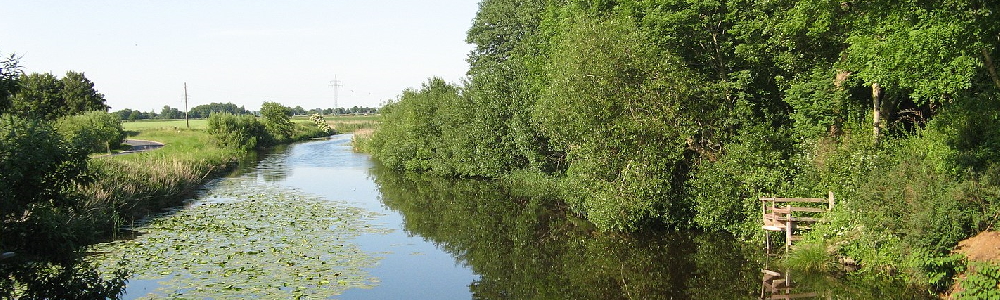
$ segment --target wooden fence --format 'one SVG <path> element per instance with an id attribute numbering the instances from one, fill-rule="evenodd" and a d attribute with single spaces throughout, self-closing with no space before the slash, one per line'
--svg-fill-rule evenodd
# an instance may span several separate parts
<path id="1" fill-rule="evenodd" d="M 821 213 L 827 212 L 833 209 L 835 202 L 834 195 L 832 191 L 828 193 L 828 198 L 789 198 L 763 197 L 759 199 L 762 201 L 763 229 L 767 231 L 779 231 L 784 233 L 786 252 L 790 247 L 793 241 L 801 239 L 801 234 L 796 234 L 804 230 L 810 229 L 811 225 L 819 221 Z M 766 248 L 770 253 L 770 234 L 765 232 L 766 240 Z M 816 207 L 820 204 L 826 204 L 825 207 Z"/>

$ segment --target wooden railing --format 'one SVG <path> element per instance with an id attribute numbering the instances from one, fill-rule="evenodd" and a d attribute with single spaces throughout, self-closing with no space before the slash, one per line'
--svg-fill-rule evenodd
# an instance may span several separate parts
<path id="1" fill-rule="evenodd" d="M 781 273 L 772 270 L 762 269 L 763 276 L 761 292 L 759 298 L 763 300 L 786 300 L 804 298 L 816 298 L 821 295 L 816 292 L 809 292 L 797 291 L 793 283 L 791 276 L 789 272 Z"/>
<path id="2" fill-rule="evenodd" d="M 762 201 L 763 229 L 767 231 L 780 231 L 785 234 L 786 252 L 791 245 L 792 241 L 801 239 L 801 235 L 796 234 L 797 231 L 809 229 L 812 224 L 820 221 L 819 214 L 827 212 L 833 209 L 835 202 L 834 195 L 832 191 L 828 193 L 828 198 L 789 198 L 763 197 L 759 199 Z M 765 233 L 767 250 L 770 252 L 770 234 Z M 826 207 L 818 207 L 814 204 L 811 206 L 795 206 L 798 205 L 809 205 L 810 203 L 823 204 L 827 204 Z"/>

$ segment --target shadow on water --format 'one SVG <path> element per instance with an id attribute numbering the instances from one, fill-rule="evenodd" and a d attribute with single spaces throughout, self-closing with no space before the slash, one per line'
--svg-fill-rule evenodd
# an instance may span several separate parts
<path id="1" fill-rule="evenodd" d="M 93 265 L 79 259 L 71 259 L 63 261 L 49 262 L 36 259 L 24 260 L 16 258 L 0 260 L 0 299 L 118 299 L 123 293 L 129 274 L 122 270 L 110 276 L 100 274 Z"/>
<path id="2" fill-rule="evenodd" d="M 825 274 L 804 274 L 788 278 L 788 272 L 765 271 L 766 256 L 761 249 L 723 234 L 667 231 L 626 234 L 600 233 L 592 231 L 585 221 L 572 219 L 563 207 L 550 199 L 526 198 L 512 195 L 496 184 L 482 181 L 450 180 L 413 174 L 402 174 L 376 167 L 371 172 L 381 191 L 383 204 L 403 215 L 405 230 L 430 240 L 481 276 L 469 286 L 474 299 L 788 299 L 790 294 L 803 299 L 847 298 L 852 299 L 925 299 L 928 294 L 892 280 L 872 278 L 838 278 Z M 774 284 L 778 277 L 791 280 Z"/>

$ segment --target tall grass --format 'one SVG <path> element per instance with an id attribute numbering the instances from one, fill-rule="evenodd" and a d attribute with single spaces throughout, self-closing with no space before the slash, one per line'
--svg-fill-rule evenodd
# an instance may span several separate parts
<path id="1" fill-rule="evenodd" d="M 82 216 L 93 220 L 98 231 L 112 232 L 117 228 L 116 224 L 127 224 L 163 209 L 181 204 L 185 197 L 195 191 L 207 180 L 231 169 L 247 157 L 250 149 L 236 145 L 221 144 L 207 129 L 207 125 L 193 122 L 191 127 L 202 127 L 195 130 L 172 126 L 179 120 L 167 120 L 126 123 L 126 130 L 138 130 L 135 139 L 152 140 L 164 143 L 164 147 L 157 150 L 127 155 L 101 157 L 90 160 L 89 173 L 97 179 L 85 185 L 78 186 L 77 191 L 84 200 L 81 206 L 84 212 Z M 294 122 L 292 141 L 306 140 L 327 135 L 326 132 L 307 120 L 307 122 Z M 134 124 L 142 123 L 141 127 Z"/>
<path id="2" fill-rule="evenodd" d="M 134 154 L 93 159 L 90 163 L 90 173 L 98 179 L 87 185 L 78 187 L 78 191 L 86 199 L 83 205 L 88 215 L 98 220 L 98 227 L 114 230 L 106 223 L 111 222 L 130 222 L 164 208 L 179 205 L 185 196 L 195 191 L 207 179 L 236 165 L 245 153 L 239 149 L 214 146 L 209 134 L 201 130 L 160 130 L 142 131 L 136 138 L 163 142 L 166 146 L 158 150 Z"/>
<path id="3" fill-rule="evenodd" d="M 374 129 L 379 123 L 379 115 L 370 115 L 366 116 L 328 116 L 326 122 L 338 133 L 355 133 L 359 130 L 366 129 Z"/>

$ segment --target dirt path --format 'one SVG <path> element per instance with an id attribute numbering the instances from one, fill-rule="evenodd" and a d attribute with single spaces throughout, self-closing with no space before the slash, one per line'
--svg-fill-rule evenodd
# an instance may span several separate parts
<path id="1" fill-rule="evenodd" d="M 133 153 L 153 150 L 158 149 L 164 146 L 164 144 L 156 141 L 142 140 L 128 139 L 124 142 L 132 147 L 130 150 L 120 152 L 115 154 L 116 155 L 129 154 Z"/>

